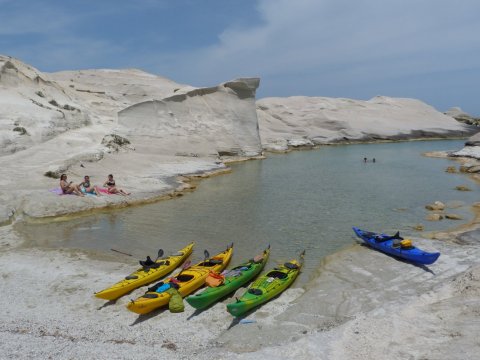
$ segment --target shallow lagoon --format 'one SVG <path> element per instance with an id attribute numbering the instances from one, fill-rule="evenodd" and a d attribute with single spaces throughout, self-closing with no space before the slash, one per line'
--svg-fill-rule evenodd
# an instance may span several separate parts
<path id="1" fill-rule="evenodd" d="M 234 164 L 232 174 L 202 180 L 197 190 L 174 200 L 90 215 L 65 222 L 42 224 L 19 224 L 14 227 L 34 246 L 82 248 L 108 251 L 112 248 L 131 254 L 139 258 L 155 254 L 160 247 L 171 253 L 192 240 L 197 244 L 193 260 L 200 260 L 205 248 L 212 254 L 223 249 L 231 242 L 235 243 L 234 263 L 250 258 L 270 243 L 273 249 L 268 267 L 297 256 L 302 249 L 307 251 L 305 269 L 299 282 L 305 282 L 325 256 L 355 242 L 351 226 L 355 225 L 374 231 L 393 232 L 399 230 L 406 235 L 418 235 L 411 226 L 422 223 L 427 231 L 445 229 L 460 224 L 449 220 L 430 222 L 424 220 L 427 212 L 423 206 L 436 200 L 446 203 L 456 201 L 467 205 L 446 211 L 462 215 L 466 222 L 473 217 L 467 206 L 479 199 L 480 187 L 463 174 L 447 174 L 444 169 L 457 163 L 446 159 L 426 158 L 420 154 L 428 151 L 460 149 L 464 141 L 460 140 L 443 141 L 422 141 L 323 147 L 317 150 L 292 152 L 288 154 L 268 154 L 268 159 Z M 466 185 L 474 191 L 464 193 L 454 189 L 458 185 Z M 370 160 L 366 163 L 362 162 L 364 157 Z"/>

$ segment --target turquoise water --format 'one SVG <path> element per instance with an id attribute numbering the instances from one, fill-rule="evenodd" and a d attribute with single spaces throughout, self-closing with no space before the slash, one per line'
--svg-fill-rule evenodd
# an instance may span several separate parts
<path id="1" fill-rule="evenodd" d="M 234 164 L 232 174 L 202 180 L 196 191 L 176 199 L 79 218 L 68 222 L 37 225 L 20 225 L 15 228 L 36 245 L 54 247 L 92 248 L 104 251 L 114 248 L 134 255 L 139 258 L 155 254 L 160 247 L 171 252 L 194 240 L 197 245 L 193 260 L 200 260 L 205 248 L 212 254 L 223 249 L 231 242 L 235 243 L 234 263 L 250 258 L 270 243 L 272 250 L 269 267 L 297 256 L 301 250 L 306 249 L 306 263 L 301 282 L 306 281 L 313 270 L 317 268 L 322 258 L 354 242 L 351 225 L 374 231 L 393 232 L 399 230 L 406 235 L 418 235 L 411 226 L 422 223 L 426 231 L 445 229 L 460 224 L 449 220 L 430 222 L 424 220 L 427 212 L 423 206 L 437 200 L 444 202 L 460 201 L 468 205 L 479 199 L 480 187 L 464 175 L 445 173 L 445 167 L 458 165 L 451 160 L 422 157 L 422 153 L 427 151 L 457 149 L 462 148 L 462 140 L 354 145 L 323 147 L 317 150 L 301 151 L 278 155 L 269 154 L 267 159 Z M 447 212 L 459 214 L 467 221 L 473 217 L 467 205 Z M 474 191 L 461 193 L 454 188 L 458 185 L 466 185 Z M 376 158 L 376 162 L 363 162 L 363 157 Z"/>

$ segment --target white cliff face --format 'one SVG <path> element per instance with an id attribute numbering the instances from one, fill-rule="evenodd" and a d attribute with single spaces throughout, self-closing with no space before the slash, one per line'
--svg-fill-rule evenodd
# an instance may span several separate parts
<path id="1" fill-rule="evenodd" d="M 195 89 L 189 88 L 179 90 L 172 96 L 159 100 L 152 100 L 133 105 L 118 113 L 119 122 L 126 130 L 126 137 L 132 139 L 138 151 L 155 152 L 176 155 L 192 154 L 196 156 L 255 156 L 261 154 L 262 150 L 258 130 L 258 123 L 255 108 L 255 92 L 259 84 L 259 79 L 239 79 L 224 83 L 216 87 Z M 142 139 L 149 141 L 135 141 Z"/>
<path id="2" fill-rule="evenodd" d="M 88 112 L 72 95 L 69 91 L 50 80 L 48 76 L 29 66 L 13 58 L 0 55 L 0 156 L 20 151 L 49 140 L 60 134 L 89 125 L 90 119 Z"/>
<path id="3" fill-rule="evenodd" d="M 354 141 L 395 140 L 430 137 L 464 136 L 472 132 L 471 127 L 460 123 L 452 118 L 437 111 L 432 107 L 420 101 L 413 99 L 391 98 L 379 96 L 367 101 L 316 97 L 267 98 L 257 101 L 257 108 L 260 130 L 260 134 L 264 148 L 268 150 L 285 150 L 290 146 L 307 146 Z"/>

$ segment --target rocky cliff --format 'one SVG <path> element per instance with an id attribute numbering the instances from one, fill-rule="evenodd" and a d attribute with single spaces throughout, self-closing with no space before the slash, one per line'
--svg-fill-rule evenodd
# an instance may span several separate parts
<path id="1" fill-rule="evenodd" d="M 119 124 L 126 128 L 126 136 L 138 145 L 136 149 L 140 151 L 157 152 L 173 155 L 191 154 L 195 156 L 253 156 L 260 155 L 262 151 L 258 129 L 258 123 L 255 108 L 255 92 L 259 84 L 259 79 L 239 79 L 221 84 L 215 87 L 195 89 L 189 88 L 178 90 L 175 95 L 158 100 L 145 101 L 131 106 L 118 113 Z"/>

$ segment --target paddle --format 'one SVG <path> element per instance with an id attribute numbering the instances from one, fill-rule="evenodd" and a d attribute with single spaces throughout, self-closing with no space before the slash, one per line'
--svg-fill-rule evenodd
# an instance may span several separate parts
<path id="1" fill-rule="evenodd" d="M 164 252 L 163 249 L 159 249 L 157 254 L 157 258 L 154 260 L 156 261 L 163 256 Z"/>
<path id="2" fill-rule="evenodd" d="M 185 270 L 191 266 L 191 262 L 192 261 L 188 260 L 182 265 L 180 272 L 175 276 L 178 276 Z"/>
<path id="3" fill-rule="evenodd" d="M 149 272 L 152 267 L 155 268 L 156 268 L 162 264 L 156 264 L 156 262 L 159 258 L 163 256 L 164 252 L 163 249 L 159 249 L 157 254 L 157 258 L 153 261 L 147 256 L 148 265 L 145 261 L 140 260 L 139 262 L 142 266 L 145 272 Z"/>
<path id="4" fill-rule="evenodd" d="M 111 248 L 110 250 L 121 254 L 129 256 L 133 256 L 134 255 L 124 252 Z"/>
<path id="5" fill-rule="evenodd" d="M 304 258 L 306 250 L 302 250 L 304 251 L 300 254 L 300 263 L 302 267 L 304 263 Z"/>
<path id="6" fill-rule="evenodd" d="M 204 261 L 206 261 L 210 256 L 209 252 L 205 249 L 204 252 Z"/>

